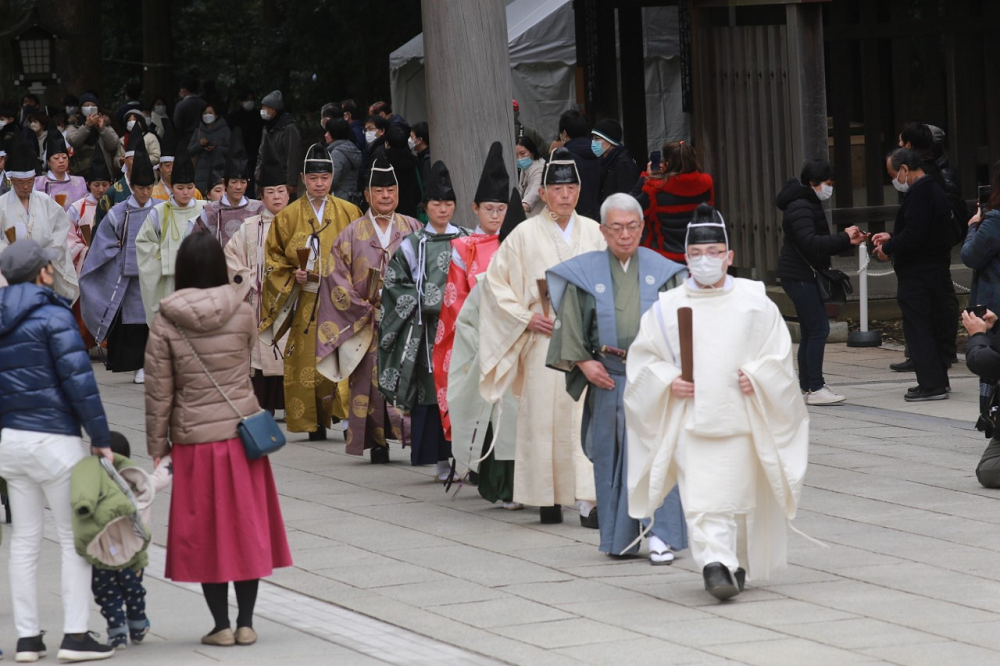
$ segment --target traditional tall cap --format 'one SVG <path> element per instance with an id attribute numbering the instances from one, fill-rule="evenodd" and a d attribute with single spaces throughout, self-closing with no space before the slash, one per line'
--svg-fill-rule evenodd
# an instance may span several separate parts
<path id="1" fill-rule="evenodd" d="M 306 152 L 303 164 L 302 174 L 318 173 L 333 173 L 334 167 L 332 159 L 326 149 L 318 143 L 313 143 Z"/>
<path id="2" fill-rule="evenodd" d="M 195 184 L 195 170 L 194 165 L 188 153 L 186 146 L 177 144 L 175 154 L 175 161 L 170 180 L 171 185 L 184 184 Z"/>
<path id="3" fill-rule="evenodd" d="M 130 132 L 127 137 L 126 151 L 124 153 L 124 157 L 133 157 L 138 146 L 145 144 L 141 128 L 137 123 Z"/>
<path id="4" fill-rule="evenodd" d="M 173 162 L 175 158 L 175 153 L 177 142 L 177 135 L 173 124 L 170 118 L 165 117 L 162 119 L 163 135 L 160 139 L 160 143 L 161 153 L 160 162 Z"/>
<path id="5" fill-rule="evenodd" d="M 113 182 L 107 162 L 102 149 L 96 146 L 92 159 L 90 168 L 87 173 L 86 181 L 89 183 L 99 181 Z"/>
<path id="6" fill-rule="evenodd" d="M 248 163 L 249 159 L 243 141 L 242 128 L 238 127 L 231 133 L 226 160 L 224 178 L 227 181 L 234 179 L 249 179 Z"/>
<path id="7" fill-rule="evenodd" d="M 560 147 L 551 152 L 550 158 L 546 166 L 543 178 L 543 185 L 568 184 L 580 184 L 580 179 L 576 163 L 571 152 L 564 148 Z"/>
<path id="8" fill-rule="evenodd" d="M 375 187 L 387 187 L 398 186 L 398 182 L 394 168 L 390 162 L 385 158 L 379 156 L 372 164 L 369 179 L 369 183 L 368 188 Z"/>
<path id="9" fill-rule="evenodd" d="M 37 157 L 20 132 L 13 132 L 7 147 L 7 153 L 6 170 L 9 177 L 19 179 L 34 178 L 36 174 L 36 168 L 38 164 Z"/>
<path id="10" fill-rule="evenodd" d="M 622 126 L 615 119 L 607 118 L 597 122 L 591 132 L 592 135 L 596 135 L 616 146 L 621 145 L 623 134 Z"/>
<path id="11" fill-rule="evenodd" d="M 50 121 L 48 125 L 45 145 L 46 155 L 46 159 L 61 153 L 68 154 L 67 146 L 64 138 L 62 134 L 59 130 L 54 121 Z"/>
<path id="12" fill-rule="evenodd" d="M 256 184 L 258 189 L 266 187 L 275 187 L 287 184 L 287 178 L 285 169 L 272 147 L 269 139 L 266 135 L 260 146 L 261 158 L 261 174 Z"/>
<path id="13" fill-rule="evenodd" d="M 129 183 L 133 186 L 151 186 L 155 184 L 156 178 L 151 160 L 146 148 L 144 138 L 137 124 L 129 137 L 129 146 L 133 160 Z"/>
<path id="14" fill-rule="evenodd" d="M 505 217 L 498 234 L 499 238 L 499 242 L 503 242 L 518 225 L 526 220 L 527 216 L 522 204 L 520 194 L 516 188 L 512 188 Z"/>
<path id="15" fill-rule="evenodd" d="M 503 157 L 502 144 L 497 140 L 490 147 L 474 198 L 474 203 L 491 202 L 505 202 L 509 199 L 510 180 Z"/>
<path id="16" fill-rule="evenodd" d="M 432 165 L 429 181 L 425 186 L 424 201 L 438 200 L 439 201 L 456 201 L 457 198 L 453 188 L 448 168 L 443 161 L 439 160 Z"/>
<path id="17" fill-rule="evenodd" d="M 685 246 L 703 244 L 722 243 L 729 247 L 728 238 L 723 217 L 716 209 L 705 203 L 701 203 L 694 212 L 691 221 L 687 226 Z"/>

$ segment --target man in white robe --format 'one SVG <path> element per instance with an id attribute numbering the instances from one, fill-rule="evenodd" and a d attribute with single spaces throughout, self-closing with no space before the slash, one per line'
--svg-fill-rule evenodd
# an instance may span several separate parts
<path id="1" fill-rule="evenodd" d="M 687 521 L 692 559 L 703 572 L 706 590 L 722 601 L 740 593 L 746 578 L 763 579 L 786 564 L 786 522 L 795 517 L 808 459 L 808 417 L 793 368 L 791 339 L 777 307 L 766 296 L 763 283 L 727 276 L 726 270 L 733 260 L 720 214 L 704 203 L 696 210 L 688 231 L 686 259 L 691 276 L 682 287 L 663 293 L 656 304 L 642 317 L 639 333 L 628 352 L 625 404 L 628 444 L 629 515 L 636 518 L 650 517 L 676 481 Z M 693 383 L 682 379 L 677 310 L 689 306 L 693 314 Z"/>
<path id="2" fill-rule="evenodd" d="M 546 294 L 539 294 L 538 281 L 545 278 L 545 270 L 582 253 L 607 248 L 597 222 L 574 213 L 580 190 L 579 177 L 571 154 L 563 148 L 553 152 L 539 192 L 547 204 L 542 213 L 521 223 L 500 246 L 480 284 L 482 291 L 480 322 L 480 392 L 487 403 L 496 404 L 511 387 L 519 403 L 517 427 L 513 502 L 540 507 L 542 523 L 562 522 L 561 505 L 576 503 L 583 526 L 598 528 L 593 467 L 582 451 L 580 427 L 583 405 L 567 395 L 563 373 L 546 367 L 546 358 L 555 316 Z"/>

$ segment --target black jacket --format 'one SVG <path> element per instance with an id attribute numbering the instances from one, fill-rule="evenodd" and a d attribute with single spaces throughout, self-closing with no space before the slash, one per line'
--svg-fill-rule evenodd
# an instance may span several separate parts
<path id="1" fill-rule="evenodd" d="M 591 149 L 591 141 L 589 137 L 577 137 L 564 144 L 565 148 L 571 152 L 576 163 L 581 182 L 580 194 L 576 210 L 578 214 L 599 221 L 601 169 L 601 162 Z"/>
<path id="2" fill-rule="evenodd" d="M 615 146 L 600 158 L 601 167 L 600 180 L 600 202 L 603 203 L 612 193 L 629 193 L 636 184 L 639 178 L 640 171 L 635 161 L 623 146 Z"/>
<path id="3" fill-rule="evenodd" d="M 846 232 L 831 234 L 821 203 L 814 189 L 802 184 L 796 179 L 789 179 L 775 200 L 777 207 L 784 212 L 782 223 L 784 235 L 778 262 L 777 276 L 781 279 L 815 281 L 815 275 L 811 267 L 821 269 L 830 268 L 830 257 L 846 250 L 850 245 L 850 238 Z"/>
<path id="4" fill-rule="evenodd" d="M 422 197 L 417 173 L 418 165 L 418 158 L 407 148 L 397 148 L 385 147 L 384 154 L 394 169 L 398 185 L 398 204 L 396 212 L 406 216 L 416 217 L 418 213 L 418 206 Z"/>
<path id="5" fill-rule="evenodd" d="M 928 175 L 917 180 L 905 195 L 896 215 L 894 230 L 891 239 L 883 245 L 883 251 L 892 257 L 894 269 L 899 277 L 926 269 L 945 268 L 950 267 L 951 242 L 949 238 L 952 212 L 944 190 L 935 178 Z"/>
<path id="6" fill-rule="evenodd" d="M 996 381 L 1000 376 L 1000 335 L 991 331 L 973 335 L 968 338 L 966 348 L 966 360 L 969 370 L 987 382 Z"/>

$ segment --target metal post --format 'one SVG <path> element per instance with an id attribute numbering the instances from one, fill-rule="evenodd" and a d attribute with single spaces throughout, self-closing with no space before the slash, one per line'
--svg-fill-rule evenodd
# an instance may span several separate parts
<path id="1" fill-rule="evenodd" d="M 859 314 L 859 330 L 850 332 L 848 336 L 847 347 L 879 347 L 882 343 L 880 331 L 869 331 L 868 306 L 868 256 L 867 243 L 861 243 L 858 247 L 858 264 L 859 270 L 858 274 Z"/>

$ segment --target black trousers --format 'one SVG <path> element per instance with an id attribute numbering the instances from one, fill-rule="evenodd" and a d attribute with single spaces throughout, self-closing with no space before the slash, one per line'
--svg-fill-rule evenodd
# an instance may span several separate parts
<path id="1" fill-rule="evenodd" d="M 954 291 L 947 268 L 926 267 L 898 276 L 897 300 L 903 315 L 903 330 L 916 373 L 918 384 L 925 389 L 936 389 L 948 386 L 947 365 L 950 350 L 954 345 L 956 313 L 953 304 L 955 298 Z"/>

